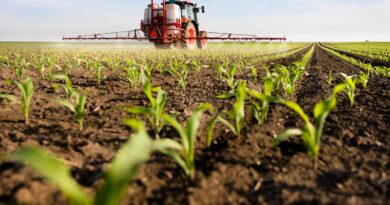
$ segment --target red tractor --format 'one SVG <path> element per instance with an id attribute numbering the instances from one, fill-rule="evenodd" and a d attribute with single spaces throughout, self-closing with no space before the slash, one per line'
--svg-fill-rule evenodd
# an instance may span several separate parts
<path id="1" fill-rule="evenodd" d="M 144 32 L 147 39 L 155 44 L 156 48 L 169 48 L 173 45 L 178 48 L 193 49 L 197 47 L 203 49 L 207 48 L 207 33 L 199 29 L 198 13 L 205 13 L 205 6 L 197 7 L 197 4 L 193 4 L 191 0 L 163 0 L 162 5 L 155 4 L 153 0 L 151 0 L 151 4 L 145 9 L 144 20 L 141 21 L 141 30 Z"/>

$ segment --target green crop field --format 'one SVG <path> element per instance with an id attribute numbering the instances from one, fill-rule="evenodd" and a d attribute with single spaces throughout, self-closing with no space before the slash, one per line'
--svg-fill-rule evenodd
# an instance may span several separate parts
<path id="1" fill-rule="evenodd" d="M 0 43 L 0 199 L 0 203 L 33 204 L 267 204 L 327 204 L 335 202 L 345 204 L 385 204 L 389 197 L 390 73 L 390 43 L 210 43 L 207 50 L 159 50 L 148 44 L 104 43 L 9 43 Z"/>

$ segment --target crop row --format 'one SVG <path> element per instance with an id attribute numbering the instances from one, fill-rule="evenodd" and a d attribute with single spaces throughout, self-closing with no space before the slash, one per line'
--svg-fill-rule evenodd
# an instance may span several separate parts
<path id="1" fill-rule="evenodd" d="M 390 67 L 378 66 L 373 66 L 369 63 L 366 63 L 359 60 L 355 58 L 342 54 L 336 50 L 332 48 L 324 47 L 326 46 L 321 46 L 322 48 L 336 56 L 350 63 L 366 70 L 368 74 L 373 74 L 382 76 L 386 77 L 390 77 Z"/>
<path id="2" fill-rule="evenodd" d="M 388 43 L 326 43 L 324 45 L 333 49 L 337 51 L 341 51 L 347 53 L 356 55 L 361 56 L 366 58 L 388 63 L 390 62 L 390 44 Z"/>

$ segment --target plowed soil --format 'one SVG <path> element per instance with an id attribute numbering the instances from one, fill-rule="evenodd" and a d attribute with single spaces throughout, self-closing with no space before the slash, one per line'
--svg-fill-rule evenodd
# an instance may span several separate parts
<path id="1" fill-rule="evenodd" d="M 208 113 L 203 117 L 197 143 L 196 163 L 197 168 L 195 180 L 190 180 L 179 167 L 168 158 L 159 154 L 154 154 L 149 162 L 142 167 L 134 183 L 130 185 L 123 204 L 208 204 L 212 205 L 221 204 L 388 204 L 390 197 L 390 79 L 373 77 L 370 81 L 366 90 L 358 86 L 355 103 L 352 107 L 346 95 L 341 96 L 336 109 L 330 115 L 326 123 L 317 169 L 308 156 L 299 138 L 293 139 L 276 148 L 271 147 L 270 142 L 274 136 L 288 128 L 302 126 L 303 121 L 294 113 L 281 105 L 273 105 L 265 124 L 259 126 L 247 115 L 244 132 L 240 137 L 236 137 L 221 125 L 217 126 L 215 134 L 216 139 L 211 149 L 205 148 L 206 126 L 211 117 Z M 77 124 L 69 111 L 53 102 L 56 97 L 65 97 L 64 93 L 56 94 L 48 81 L 40 80 L 36 74 L 30 73 L 35 79 L 35 91 L 32 108 L 30 125 L 25 125 L 18 105 L 8 105 L 0 104 L 0 153 L 8 153 L 27 146 L 41 146 L 51 151 L 67 163 L 71 168 L 73 176 L 92 194 L 102 185 L 104 172 L 117 151 L 128 139 L 132 131 L 121 124 L 122 119 L 130 116 L 120 108 L 127 105 L 148 105 L 147 99 L 140 88 L 130 88 L 127 82 L 108 74 L 102 85 L 97 85 L 93 76 L 87 71 L 77 71 L 70 76 L 75 85 L 89 92 L 85 130 L 79 133 Z M 176 87 L 176 81 L 173 77 L 159 74 L 153 75 L 153 84 L 162 86 L 169 94 L 166 112 L 180 112 L 179 120 L 185 122 L 195 107 L 204 102 L 212 103 L 218 109 L 232 106 L 232 101 L 220 100 L 214 97 L 228 90 L 225 82 L 218 78 L 211 66 L 198 72 L 189 72 L 189 84 L 185 92 Z M 43 179 L 30 168 L 8 162 L 0 165 L 0 203 L 41 204 L 45 205 L 68 204 L 58 189 Z M 330 84 L 326 83 L 329 72 L 351 74 L 358 73 L 360 69 L 333 56 L 317 46 L 313 57 L 292 98 L 302 105 L 307 113 L 311 112 L 316 102 L 327 97 L 336 83 L 341 82 L 340 76 Z M 270 66 L 278 63 L 288 65 L 301 57 L 303 53 L 275 62 L 266 63 Z M 9 93 L 16 92 L 15 87 L 1 84 L 0 93 Z M 173 131 L 169 127 L 163 130 L 161 137 L 176 137 Z M 0 81 L 10 78 L 11 74 L 2 70 Z M 251 80 L 249 72 L 239 73 L 239 78 Z M 251 81 L 249 87 L 257 87 L 261 84 Z"/>

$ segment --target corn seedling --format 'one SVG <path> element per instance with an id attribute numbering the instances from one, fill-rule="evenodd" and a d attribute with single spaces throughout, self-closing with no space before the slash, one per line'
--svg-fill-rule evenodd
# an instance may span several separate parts
<path id="1" fill-rule="evenodd" d="M 268 76 L 263 79 L 264 85 L 264 91 L 262 92 L 257 91 L 253 89 L 248 89 L 247 93 L 251 96 L 249 98 L 251 102 L 251 111 L 253 116 L 257 121 L 259 125 L 263 124 L 267 117 L 267 116 L 269 109 L 270 101 L 269 103 L 269 98 L 272 94 L 273 88 L 273 79 L 270 77 L 272 76 Z"/>
<path id="2" fill-rule="evenodd" d="M 136 66 L 136 62 L 133 60 L 127 59 L 126 62 L 126 68 L 124 68 L 124 70 L 126 74 L 125 79 L 129 82 L 131 87 L 133 87 L 137 85 L 140 81 L 140 72 L 137 68 Z"/>
<path id="3" fill-rule="evenodd" d="M 330 86 L 334 80 L 334 76 L 332 72 L 329 72 L 327 79 L 327 82 Z"/>
<path id="4" fill-rule="evenodd" d="M 125 120 L 125 124 L 132 127 L 137 131 L 123 147 L 119 151 L 111 163 L 105 175 L 103 186 L 98 191 L 94 199 L 72 178 L 70 169 L 60 160 L 56 158 L 52 154 L 37 148 L 28 148 L 17 151 L 6 156 L 4 160 L 18 161 L 34 168 L 37 172 L 56 185 L 69 200 L 70 204 L 81 205 L 119 205 L 128 188 L 129 183 L 133 181 L 141 166 L 149 159 L 152 152 L 156 151 L 169 152 L 181 148 L 179 144 L 175 141 L 166 139 L 153 141 L 147 133 L 143 123 L 135 120 Z"/>
<path id="5" fill-rule="evenodd" d="M 208 110 L 212 109 L 212 106 L 208 104 L 203 104 L 198 107 L 194 110 L 192 115 L 184 128 L 175 118 L 165 114 L 163 116 L 164 120 L 174 128 L 178 133 L 180 137 L 181 141 L 181 147 L 180 152 L 174 151 L 164 152 L 179 164 L 183 169 L 186 173 L 188 175 L 192 178 L 194 178 L 195 170 L 195 145 L 196 137 L 202 113 Z"/>
<path id="6" fill-rule="evenodd" d="M 293 136 L 302 136 L 303 143 L 308 151 L 308 154 L 316 163 L 320 149 L 321 138 L 325 121 L 330 112 L 336 107 L 337 101 L 337 94 L 342 91 L 346 88 L 346 84 L 342 84 L 335 87 L 331 96 L 325 100 L 321 101 L 315 105 L 314 112 L 315 124 L 311 123 L 308 115 L 304 111 L 301 106 L 294 102 L 290 101 L 286 101 L 282 99 L 277 99 L 273 101 L 280 103 L 286 106 L 296 112 L 305 122 L 305 126 L 301 129 L 289 129 L 285 131 L 279 135 L 273 140 L 272 145 L 276 146 Z"/>
<path id="7" fill-rule="evenodd" d="M 27 63 L 25 58 L 18 55 L 17 55 L 15 60 L 13 64 L 13 68 L 15 73 L 15 76 L 20 79 L 21 78 L 23 78 L 25 71 L 26 68 L 30 65 L 32 64 L 28 63 Z"/>
<path id="8" fill-rule="evenodd" d="M 177 74 L 179 78 L 179 80 L 177 86 L 178 87 L 182 89 L 184 91 L 185 91 L 187 86 L 187 82 L 188 72 L 187 67 L 186 65 L 182 65 L 184 66 L 182 67 L 180 72 Z"/>
<path id="9" fill-rule="evenodd" d="M 44 57 L 42 57 L 44 56 L 40 57 L 38 64 L 36 66 L 40 74 L 42 79 L 46 78 L 45 77 L 46 66 L 45 68 L 45 66 L 46 62 Z"/>
<path id="10" fill-rule="evenodd" d="M 190 61 L 189 65 L 191 65 L 193 69 L 197 72 L 199 72 L 202 67 L 201 63 L 199 61 L 193 60 L 191 61 Z"/>
<path id="11" fill-rule="evenodd" d="M 0 56 L 0 65 L 3 66 L 9 66 L 10 62 L 8 58 L 9 57 L 4 55 Z"/>
<path id="12" fill-rule="evenodd" d="M 144 86 L 144 92 L 148 99 L 149 99 L 151 106 L 149 107 L 135 106 L 127 107 L 126 109 L 129 113 L 137 115 L 145 115 L 148 119 L 149 123 L 152 125 L 155 136 L 158 137 L 161 129 L 162 129 L 165 124 L 164 125 L 164 121 L 162 118 L 164 111 L 165 106 L 167 99 L 167 92 L 166 92 L 159 87 L 154 88 L 153 89 L 150 81 L 147 81 Z M 153 92 L 156 92 L 157 94 L 156 98 L 153 97 Z"/>
<path id="13" fill-rule="evenodd" d="M 150 64 L 147 64 L 143 66 L 141 66 L 141 70 L 143 70 L 144 71 L 148 81 L 149 80 L 150 80 L 152 76 L 153 68 L 154 70 L 154 65 L 152 63 L 148 63 Z"/>
<path id="14" fill-rule="evenodd" d="M 258 81 L 258 77 L 257 68 L 253 66 L 250 66 L 249 68 L 251 72 L 251 74 L 255 83 L 256 82 Z"/>
<path id="15" fill-rule="evenodd" d="M 33 95 L 33 82 L 31 78 L 29 77 L 27 78 L 21 82 L 19 82 L 15 80 L 11 81 L 11 82 L 17 86 L 22 94 L 22 99 L 19 101 L 16 96 L 5 94 L 0 94 L 0 98 L 2 98 L 12 102 L 21 103 L 22 107 L 22 109 L 25 119 L 25 124 L 29 124 L 29 113 L 31 101 L 31 99 Z"/>
<path id="16" fill-rule="evenodd" d="M 117 68 L 119 67 L 119 60 L 118 62 L 115 58 L 111 58 L 109 56 L 106 60 L 106 63 L 109 70 L 113 71 Z"/>
<path id="17" fill-rule="evenodd" d="M 100 59 L 95 59 L 93 63 L 95 69 L 95 73 L 98 84 L 100 85 L 102 81 L 103 76 L 102 72 L 103 72 L 104 67 L 100 61 L 98 60 Z"/>
<path id="18" fill-rule="evenodd" d="M 351 103 L 351 106 L 353 106 L 355 100 L 355 96 L 356 84 L 357 80 L 356 80 L 355 76 L 349 76 L 343 73 L 340 73 L 340 74 L 344 79 L 344 81 L 346 85 L 345 93 L 346 92 Z"/>
<path id="19" fill-rule="evenodd" d="M 56 74 L 52 76 L 53 79 L 64 80 L 65 82 L 65 84 L 54 84 L 54 87 L 56 91 L 61 87 L 62 88 L 65 90 L 67 97 L 69 100 L 72 96 L 74 91 L 72 82 L 69 77 L 65 74 Z"/>
<path id="20" fill-rule="evenodd" d="M 367 87 L 367 86 L 369 79 L 369 73 L 363 72 L 361 70 L 359 77 L 359 81 L 363 86 L 365 90 Z"/>
<path id="21" fill-rule="evenodd" d="M 245 110 L 244 111 L 245 106 L 246 90 L 246 81 L 239 81 L 237 88 L 236 95 L 236 101 L 233 105 L 233 109 L 229 111 L 224 111 L 217 113 L 215 117 L 213 118 L 208 127 L 208 131 L 207 144 L 209 146 L 211 146 L 212 141 L 213 137 L 213 130 L 217 122 L 221 122 L 222 123 L 230 129 L 236 136 L 240 136 L 240 134 L 244 124 Z M 233 123 L 228 122 L 230 121 L 228 120 L 232 121 Z M 224 119 L 226 118 L 230 120 Z"/>
<path id="22" fill-rule="evenodd" d="M 127 68 L 125 69 L 126 75 L 125 77 L 128 82 L 129 82 L 131 87 L 132 87 L 136 86 L 139 82 L 140 76 L 140 71 L 138 69 L 134 68 Z"/>
<path id="23" fill-rule="evenodd" d="M 226 70 L 226 69 L 222 67 L 223 77 L 228 84 L 230 88 L 230 90 L 235 90 L 235 89 L 237 85 L 237 83 L 234 78 L 237 68 L 237 66 L 235 65 L 231 65 L 229 70 Z"/>
<path id="24" fill-rule="evenodd" d="M 278 68 L 281 75 L 281 79 L 280 79 L 283 86 L 283 90 L 285 91 L 287 95 L 291 97 L 292 95 L 295 91 L 295 83 L 297 79 L 299 79 L 300 74 L 297 74 L 298 69 L 295 70 L 295 73 L 291 74 L 291 73 L 286 67 L 282 66 Z"/>
<path id="25" fill-rule="evenodd" d="M 47 66 L 49 78 L 51 76 L 52 70 L 55 66 L 56 62 L 56 59 L 52 57 L 48 57 L 47 60 Z"/>
<path id="26" fill-rule="evenodd" d="M 79 92 L 75 91 L 73 91 L 73 97 L 74 98 L 65 100 L 66 99 L 59 99 L 55 101 L 67 108 L 72 112 L 73 112 L 78 122 L 80 127 L 80 131 L 84 130 L 83 129 L 84 121 L 85 110 L 85 106 L 87 101 L 87 94 L 85 93 L 80 94 Z"/>

